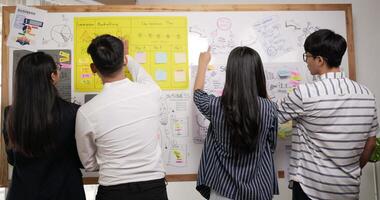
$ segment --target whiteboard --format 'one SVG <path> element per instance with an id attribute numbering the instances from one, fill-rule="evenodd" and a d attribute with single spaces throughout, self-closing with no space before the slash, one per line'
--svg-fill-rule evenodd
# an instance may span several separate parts
<path id="1" fill-rule="evenodd" d="M 81 17 L 95 17 L 100 18 L 108 16 L 116 17 L 137 16 L 160 16 L 187 17 L 187 30 L 188 46 L 187 57 L 189 66 L 189 88 L 181 90 L 163 90 L 161 101 L 161 144 L 163 152 L 164 165 L 170 180 L 195 180 L 204 140 L 209 122 L 196 109 L 192 101 L 192 87 L 195 77 L 199 53 L 206 50 L 210 44 L 212 51 L 211 66 L 207 73 L 205 90 L 215 95 L 221 95 L 224 83 L 226 62 L 230 51 L 237 46 L 249 46 L 256 50 L 260 55 L 264 64 L 268 91 L 271 97 L 278 99 L 285 95 L 292 87 L 304 82 L 310 82 L 312 78 L 307 69 L 306 63 L 302 62 L 303 44 L 306 37 L 315 30 L 322 29 L 330 29 L 348 39 L 349 48 L 343 58 L 341 68 L 354 79 L 355 74 L 352 35 L 352 27 L 346 27 L 352 23 L 350 11 L 352 5 L 322 5 L 311 7 L 307 5 L 262 5 L 232 6 L 225 5 L 216 7 L 206 6 L 194 6 L 190 13 L 185 7 L 172 6 L 144 7 L 106 7 L 87 6 L 72 8 L 45 7 L 48 11 L 47 30 L 44 34 L 43 46 L 39 50 L 57 54 L 61 51 L 70 52 L 70 66 L 66 70 L 66 80 L 62 87 L 66 90 L 65 95 L 66 99 L 82 104 L 98 92 L 77 92 L 74 88 L 74 68 L 76 60 L 74 58 L 75 51 L 74 47 L 75 41 L 74 18 Z M 286 124 L 280 130 L 275 160 L 279 178 L 287 178 L 288 159 L 290 151 L 290 134 L 291 124 Z M 3 75 L 3 87 L 9 89 L 3 90 L 2 109 L 11 102 L 12 92 L 12 74 L 14 65 L 23 53 L 19 50 L 6 48 L 3 67 L 8 67 Z M 88 184 L 96 181 L 97 173 L 84 173 Z M 9 23 L 12 16 L 10 11 L 10 17 L 3 18 Z M 72 88 L 67 93 L 67 87 Z M 145 8 L 150 12 L 144 12 Z M 130 10 L 134 12 L 122 12 Z"/>

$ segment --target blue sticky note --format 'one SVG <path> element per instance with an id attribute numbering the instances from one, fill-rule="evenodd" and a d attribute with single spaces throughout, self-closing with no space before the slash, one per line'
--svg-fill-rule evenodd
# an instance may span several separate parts
<path id="1" fill-rule="evenodd" d="M 159 52 L 155 54 L 155 62 L 158 63 L 167 63 L 167 53 L 163 52 Z"/>
<path id="2" fill-rule="evenodd" d="M 163 81 L 167 80 L 167 74 L 165 70 L 159 69 L 155 71 L 155 79 L 159 81 Z"/>
<path id="3" fill-rule="evenodd" d="M 280 69 L 277 73 L 280 78 L 286 78 L 290 76 L 291 74 L 291 72 L 287 69 Z"/>

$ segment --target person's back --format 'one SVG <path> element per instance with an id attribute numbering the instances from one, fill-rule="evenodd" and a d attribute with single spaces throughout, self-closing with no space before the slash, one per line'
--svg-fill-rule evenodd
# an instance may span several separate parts
<path id="1" fill-rule="evenodd" d="M 325 192 L 333 192 L 342 198 L 355 198 L 359 192 L 361 169 L 359 159 L 362 153 L 368 137 L 369 133 L 373 133 L 373 119 L 376 115 L 375 110 L 375 100 L 373 94 L 365 87 L 345 77 L 339 72 L 323 74 L 322 79 L 311 84 L 300 85 L 299 89 L 304 111 L 299 115 L 303 116 L 297 119 L 296 129 L 307 131 L 307 135 L 299 134 L 292 135 L 292 151 L 306 152 L 301 154 L 292 154 L 290 164 L 298 167 L 290 171 L 290 175 L 299 177 L 296 174 L 306 174 L 300 178 L 305 187 L 304 189 L 306 193 L 310 193 L 310 197 Z M 321 180 L 322 176 L 324 184 L 318 185 L 314 184 L 316 180 Z M 318 178 L 312 179 L 316 174 Z M 298 162 L 302 160 L 306 162 Z"/>
<path id="2" fill-rule="evenodd" d="M 273 195 L 278 193 L 278 186 L 273 158 L 276 144 L 278 122 L 276 105 L 267 98 L 264 73 L 260 57 L 253 49 L 246 47 L 237 47 L 231 53 L 227 64 L 226 81 L 222 97 L 210 95 L 203 91 L 204 83 L 204 77 L 210 57 L 210 52 L 202 53 L 199 59 L 198 73 L 194 88 L 194 102 L 201 113 L 210 120 L 210 124 L 202 153 L 198 174 L 197 189 L 205 198 L 216 199 L 272 199 Z M 246 88 L 239 87 L 245 84 Z"/>
<path id="3" fill-rule="evenodd" d="M 159 135 L 159 118 L 160 110 L 159 106 L 160 90 L 155 84 L 142 84 L 133 82 L 127 79 L 111 83 L 106 83 L 102 92 L 80 108 L 78 112 L 78 119 L 84 120 L 91 126 L 92 138 L 95 142 L 97 149 L 96 160 L 99 167 L 100 177 L 98 182 L 102 185 L 114 185 L 123 183 L 140 181 L 163 178 L 164 173 L 163 164 L 161 160 L 161 150 L 158 139 Z M 95 169 L 97 166 L 89 166 L 85 166 L 87 170 Z M 133 62 L 130 58 L 129 65 Z M 82 132 L 82 130 L 77 131 Z"/>
<path id="4" fill-rule="evenodd" d="M 81 107 L 78 111 L 76 123 L 76 134 L 79 156 L 84 166 L 87 171 L 99 171 L 99 186 L 96 200 L 109 199 L 137 199 L 141 200 L 148 199 L 166 200 L 167 196 L 164 171 L 159 142 L 160 90 L 158 86 L 140 65 L 127 55 L 126 45 L 119 39 L 110 35 L 101 35 L 92 40 L 88 48 L 88 52 L 93 60 L 91 70 L 99 75 L 104 85 L 103 91 Z M 135 82 L 133 82 L 126 78 L 124 72 L 124 65 L 128 62 L 127 66 Z"/>
<path id="5" fill-rule="evenodd" d="M 75 132 L 75 117 L 79 106 L 65 101 L 58 97 L 53 83 L 57 80 L 45 80 L 51 72 L 56 77 L 60 76 L 53 59 L 49 56 L 43 53 L 35 53 L 27 55 L 21 59 L 16 71 L 16 84 L 14 98 L 19 98 L 19 100 L 14 100 L 13 105 L 5 109 L 3 130 L 5 141 L 8 147 L 7 152 L 8 163 L 13 165 L 12 178 L 7 197 L 8 200 L 62 200 L 71 199 L 78 200 L 85 199 L 85 195 L 82 180 L 82 175 L 79 169 L 81 165 L 76 148 L 74 130 Z M 29 94 L 33 94 L 38 96 L 44 94 L 42 97 L 34 97 L 33 102 L 25 103 L 31 98 L 25 98 Z M 51 93 L 46 92 L 45 88 L 51 88 Z M 49 121 L 49 117 L 52 123 L 46 123 L 46 128 L 44 120 Z M 51 104 L 50 110 L 43 106 Z M 23 123 L 20 123 L 19 117 L 23 117 Z M 28 144 L 24 148 L 22 144 Z M 31 118 L 37 118 L 38 117 L 37 121 Z M 24 141 L 21 144 L 20 139 Z"/>
<path id="6" fill-rule="evenodd" d="M 279 120 L 283 122 L 293 119 L 296 123 L 292 138 L 292 148 L 290 160 L 290 179 L 293 186 L 293 199 L 358 199 L 359 195 L 361 170 L 368 161 L 375 144 L 375 137 L 378 127 L 375 98 L 368 88 L 349 79 L 340 71 L 339 66 L 346 47 L 345 39 L 329 30 L 319 30 L 308 37 L 305 42 L 305 50 L 304 59 L 307 63 L 311 74 L 316 76 L 314 83 L 302 84 L 280 102 L 278 102 Z"/>

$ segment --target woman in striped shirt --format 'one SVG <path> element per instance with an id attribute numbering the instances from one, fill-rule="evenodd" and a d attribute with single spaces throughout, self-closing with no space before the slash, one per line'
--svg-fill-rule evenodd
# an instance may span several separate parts
<path id="1" fill-rule="evenodd" d="M 278 122 L 276 105 L 267 98 L 266 83 L 262 62 L 258 52 L 248 47 L 237 47 L 230 53 L 227 64 L 225 85 L 221 98 L 210 95 L 203 91 L 206 71 L 211 58 L 210 49 L 200 54 L 198 70 L 194 87 L 194 102 L 200 111 L 210 122 L 202 154 L 198 173 L 197 190 L 207 199 L 261 200 L 272 199 L 273 194 L 278 194 L 278 186 L 273 159 L 276 143 Z"/>

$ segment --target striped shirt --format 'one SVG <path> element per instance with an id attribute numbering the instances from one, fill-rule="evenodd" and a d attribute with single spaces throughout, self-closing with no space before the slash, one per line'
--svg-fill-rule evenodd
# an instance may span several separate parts
<path id="1" fill-rule="evenodd" d="M 306 84 L 302 84 L 278 103 L 279 119 L 281 123 L 294 119 L 295 125 L 292 136 L 292 147 L 290 161 L 290 180 L 299 182 L 304 192 L 312 199 L 342 199 L 346 200 L 359 198 L 360 179 L 361 171 L 359 160 L 362 153 L 368 137 L 375 136 L 378 129 L 378 125 L 375 100 L 374 96 L 369 89 L 362 85 L 345 77 L 342 72 L 330 72 L 317 77 L 317 80 L 312 83 Z"/>
<path id="2" fill-rule="evenodd" d="M 263 200 L 272 199 L 273 194 L 278 194 L 278 185 L 274 165 L 273 155 L 276 145 L 278 123 L 276 105 L 268 99 L 260 98 L 258 100 L 260 111 L 260 134 L 258 142 L 259 145 L 255 152 L 238 154 L 231 144 L 231 137 L 232 131 L 227 128 L 224 116 L 220 97 L 209 95 L 201 90 L 196 90 L 194 94 L 194 101 L 199 110 L 210 122 L 207 135 L 203 149 L 198 174 L 197 185 L 197 189 L 205 198 L 209 198 L 211 189 L 225 197 L 238 200 L 257 199 Z"/>

